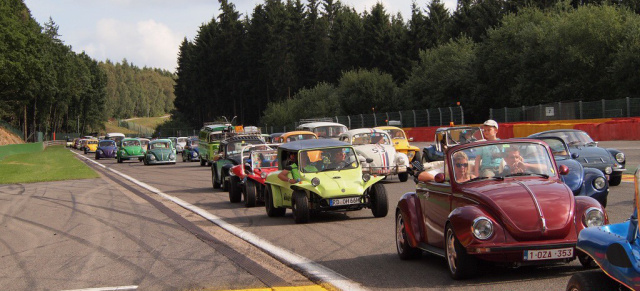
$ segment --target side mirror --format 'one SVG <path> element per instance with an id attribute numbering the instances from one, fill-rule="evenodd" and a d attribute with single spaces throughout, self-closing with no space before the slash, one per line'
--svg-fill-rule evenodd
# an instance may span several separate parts
<path id="1" fill-rule="evenodd" d="M 410 136 L 409 141 L 413 142 L 415 140 L 413 139 L 415 138 L 411 137 Z"/>
<path id="2" fill-rule="evenodd" d="M 571 156 L 572 159 L 576 159 L 579 158 L 579 154 L 577 153 L 572 153 Z"/>
<path id="3" fill-rule="evenodd" d="M 569 169 L 566 165 L 560 165 L 559 170 L 559 174 L 562 175 L 566 175 L 568 174 L 570 170 Z"/>
<path id="4" fill-rule="evenodd" d="M 371 158 L 366 158 L 365 162 L 366 161 L 368 163 L 372 163 L 374 160 Z"/>
<path id="5" fill-rule="evenodd" d="M 442 173 L 438 173 L 434 178 L 435 182 L 440 183 L 446 182 L 445 181 L 445 175 Z"/>

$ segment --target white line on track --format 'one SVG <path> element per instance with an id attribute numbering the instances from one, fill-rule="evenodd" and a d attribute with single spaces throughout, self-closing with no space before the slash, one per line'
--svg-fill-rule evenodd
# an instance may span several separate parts
<path id="1" fill-rule="evenodd" d="M 156 188 L 109 167 L 90 159 L 71 150 L 75 154 L 130 181 L 141 187 L 175 203 L 186 209 L 195 213 L 212 222 L 236 236 L 250 243 L 280 260 L 286 262 L 298 270 L 302 270 L 305 274 L 342 290 L 368 290 L 357 283 L 334 271 L 304 257 L 272 244 L 264 239 L 230 224 L 218 217 L 203 209 L 193 205 L 176 197 L 166 194 Z"/>
<path id="2" fill-rule="evenodd" d="M 108 291 L 127 290 L 137 290 L 138 286 L 136 285 L 131 285 L 129 286 L 122 286 L 110 287 L 106 287 L 90 288 L 82 289 L 64 290 L 67 291 Z"/>

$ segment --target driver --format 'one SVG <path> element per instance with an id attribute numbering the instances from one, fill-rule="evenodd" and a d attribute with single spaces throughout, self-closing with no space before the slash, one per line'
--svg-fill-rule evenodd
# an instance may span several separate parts
<path id="1" fill-rule="evenodd" d="M 346 156 L 345 152 L 341 149 L 333 149 L 331 153 L 331 155 L 330 159 L 327 164 L 326 162 L 325 165 L 325 169 L 334 169 L 338 168 L 341 164 L 344 166 L 344 164 Z"/>

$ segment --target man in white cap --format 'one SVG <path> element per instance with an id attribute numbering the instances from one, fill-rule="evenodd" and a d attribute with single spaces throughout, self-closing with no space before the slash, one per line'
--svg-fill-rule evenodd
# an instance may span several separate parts
<path id="1" fill-rule="evenodd" d="M 498 171 L 502 160 L 502 155 L 497 147 L 493 146 L 487 146 L 481 148 L 475 160 L 475 167 L 474 171 L 477 176 L 493 177 Z M 489 119 L 483 123 L 482 128 L 484 137 L 488 141 L 493 141 L 497 140 L 498 124 L 495 120 Z"/>

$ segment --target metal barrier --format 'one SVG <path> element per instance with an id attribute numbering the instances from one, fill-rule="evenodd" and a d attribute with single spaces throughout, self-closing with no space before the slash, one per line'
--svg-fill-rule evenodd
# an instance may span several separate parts
<path id="1" fill-rule="evenodd" d="M 602 99 L 597 101 L 560 102 L 510 108 L 490 109 L 490 118 L 500 122 L 540 121 L 557 120 L 591 119 L 606 118 L 631 117 L 640 116 L 640 98 L 628 98 L 609 100 Z"/>

